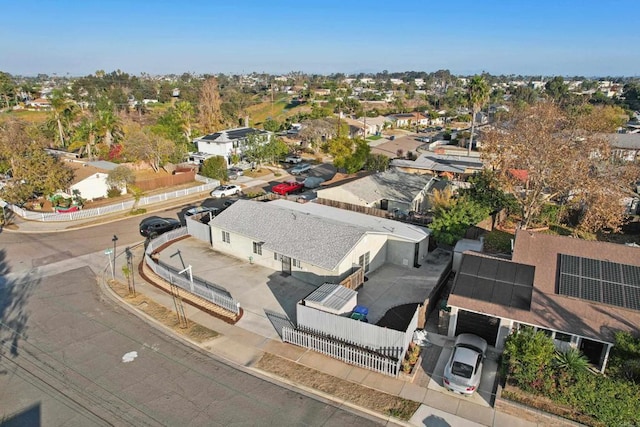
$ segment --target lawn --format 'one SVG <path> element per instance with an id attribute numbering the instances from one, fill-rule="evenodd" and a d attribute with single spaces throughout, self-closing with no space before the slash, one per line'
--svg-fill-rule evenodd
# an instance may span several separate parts
<path id="1" fill-rule="evenodd" d="M 365 139 L 373 141 L 378 140 L 383 138 L 382 136 L 378 135 L 373 135 L 368 137 Z"/>

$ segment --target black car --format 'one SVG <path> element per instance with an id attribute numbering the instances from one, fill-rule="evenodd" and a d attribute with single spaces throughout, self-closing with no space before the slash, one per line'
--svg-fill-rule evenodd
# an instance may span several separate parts
<path id="1" fill-rule="evenodd" d="M 140 223 L 140 234 L 145 237 L 154 238 L 161 234 L 166 232 L 172 230 L 179 228 L 182 224 L 177 219 L 169 218 L 151 217 L 144 220 Z"/>

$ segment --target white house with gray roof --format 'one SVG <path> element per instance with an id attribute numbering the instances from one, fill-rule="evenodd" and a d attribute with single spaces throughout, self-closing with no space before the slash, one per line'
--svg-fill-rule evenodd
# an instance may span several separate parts
<path id="1" fill-rule="evenodd" d="M 357 179 L 338 186 L 317 189 L 317 197 L 350 204 L 386 210 L 392 212 L 397 210 L 406 213 L 410 211 L 419 212 L 428 210 L 428 196 L 434 188 L 440 189 L 447 183 L 431 175 L 409 173 L 393 168 L 386 171 Z"/>
<path id="2" fill-rule="evenodd" d="M 365 274 L 375 270 L 387 262 L 409 268 L 421 266 L 427 256 L 430 232 L 426 228 L 313 203 L 302 204 L 284 200 L 265 202 L 239 200 L 210 221 L 211 239 L 213 249 L 293 276 L 298 279 L 317 285 L 329 282 L 338 283 L 353 272 L 359 265 L 364 268 Z"/>
<path id="3" fill-rule="evenodd" d="M 222 156 L 227 160 L 227 164 L 231 164 L 231 156 L 236 155 L 242 156 L 243 149 L 250 135 L 256 135 L 259 139 L 265 143 L 269 141 L 271 133 L 267 131 L 253 128 L 245 126 L 240 128 L 230 129 L 202 136 L 193 140 L 199 154 Z"/>

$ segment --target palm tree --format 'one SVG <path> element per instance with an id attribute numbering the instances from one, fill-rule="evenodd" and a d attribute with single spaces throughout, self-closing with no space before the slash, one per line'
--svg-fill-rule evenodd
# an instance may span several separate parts
<path id="1" fill-rule="evenodd" d="M 92 149 L 96 144 L 97 135 L 100 130 L 93 117 L 89 116 L 84 118 L 77 127 L 74 135 L 73 142 L 69 146 L 70 151 L 80 148 L 82 153 L 82 149 L 86 148 L 87 158 L 92 161 L 93 155 Z"/>
<path id="2" fill-rule="evenodd" d="M 489 97 L 489 92 L 490 92 L 488 84 L 482 76 L 476 75 L 470 80 L 468 87 L 468 96 L 469 104 L 472 110 L 472 124 L 471 133 L 468 146 L 468 154 L 470 157 L 475 129 L 475 120 L 478 113 L 487 101 Z"/>
<path id="3" fill-rule="evenodd" d="M 76 104 L 66 98 L 63 92 L 59 90 L 54 90 L 50 99 L 52 110 L 52 121 L 57 126 L 57 130 L 60 146 L 65 147 L 66 143 L 65 138 L 68 131 L 68 128 L 76 116 L 78 111 Z"/>
<path id="4" fill-rule="evenodd" d="M 97 115 L 99 120 L 97 122 L 100 129 L 100 133 L 104 143 L 109 147 L 116 142 L 122 137 L 122 131 L 119 117 L 111 110 L 100 110 Z"/>

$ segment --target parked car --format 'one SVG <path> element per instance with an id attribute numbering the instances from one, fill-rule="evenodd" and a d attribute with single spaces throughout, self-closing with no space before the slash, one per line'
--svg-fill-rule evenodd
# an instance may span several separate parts
<path id="1" fill-rule="evenodd" d="M 143 237 L 154 238 L 163 233 L 179 228 L 182 224 L 177 219 L 169 218 L 154 217 L 150 217 L 142 221 L 139 226 L 139 232 Z"/>
<path id="2" fill-rule="evenodd" d="M 307 188 L 311 189 L 319 187 L 325 180 L 324 178 L 320 177 L 308 177 L 304 180 L 303 184 L 305 188 Z"/>
<path id="3" fill-rule="evenodd" d="M 243 176 L 244 170 L 238 167 L 232 167 L 228 169 L 228 173 L 229 175 L 233 174 L 239 176 Z"/>
<path id="4" fill-rule="evenodd" d="M 420 142 L 428 143 L 432 140 L 428 137 L 419 137 L 415 139 Z"/>
<path id="5" fill-rule="evenodd" d="M 296 155 L 290 155 L 286 157 L 284 161 L 286 163 L 297 164 L 302 162 L 302 158 L 300 156 Z"/>
<path id="6" fill-rule="evenodd" d="M 215 198 L 219 198 L 233 195 L 237 195 L 241 193 L 241 187 L 237 185 L 232 184 L 230 185 L 222 185 L 213 190 L 210 195 Z"/>
<path id="7" fill-rule="evenodd" d="M 301 163 L 291 169 L 290 172 L 293 175 L 298 175 L 306 172 L 310 170 L 311 169 L 311 165 L 306 163 Z"/>
<path id="8" fill-rule="evenodd" d="M 239 199 L 229 199 L 225 201 L 224 201 L 223 205 L 223 209 L 225 209 L 227 208 L 236 202 Z"/>
<path id="9" fill-rule="evenodd" d="M 444 387 L 454 392 L 465 395 L 471 395 L 476 391 L 480 383 L 484 359 L 486 355 L 487 343 L 484 339 L 472 334 L 464 333 L 457 336 L 454 345 L 450 358 L 445 367 L 443 377 Z"/>
<path id="10" fill-rule="evenodd" d="M 219 209 L 214 207 L 210 207 L 200 206 L 196 207 L 186 210 L 184 214 L 186 218 L 187 217 L 193 216 L 197 214 L 205 213 L 210 214 L 214 216 L 218 214 L 219 213 Z"/>
<path id="11" fill-rule="evenodd" d="M 285 196 L 290 193 L 294 193 L 300 191 L 304 188 L 304 184 L 300 182 L 292 181 L 286 181 L 288 182 L 283 182 L 274 186 L 272 189 L 273 192 Z"/>

